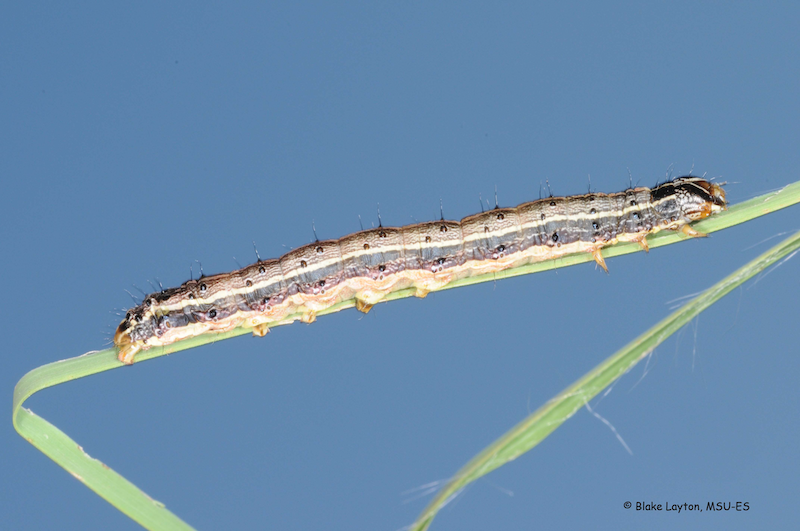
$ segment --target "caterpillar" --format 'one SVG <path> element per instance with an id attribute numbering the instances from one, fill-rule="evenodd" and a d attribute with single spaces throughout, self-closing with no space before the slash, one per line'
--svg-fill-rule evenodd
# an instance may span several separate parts
<path id="1" fill-rule="evenodd" d="M 149 294 L 142 303 L 128 311 L 113 336 L 120 362 L 132 365 L 138 352 L 203 334 L 226 332 L 238 327 L 251 328 L 255 336 L 265 336 L 271 325 L 291 318 L 313 323 L 317 313 L 341 301 L 355 299 L 357 309 L 365 313 L 392 291 L 410 288 L 421 298 L 457 279 L 494 272 L 577 253 L 591 253 L 597 264 L 608 272 L 601 248 L 619 242 L 635 242 L 648 251 L 647 236 L 662 230 L 679 230 L 691 237 L 706 236 L 688 225 L 727 208 L 724 190 L 719 184 L 687 175 L 652 188 L 638 187 L 615 193 L 594 193 L 565 197 L 549 197 L 510 208 L 497 208 L 454 221 L 442 220 L 397 227 L 379 227 L 350 234 L 337 240 L 318 241 L 295 249 L 277 259 L 263 260 L 235 271 L 187 281 L 180 286 Z"/>

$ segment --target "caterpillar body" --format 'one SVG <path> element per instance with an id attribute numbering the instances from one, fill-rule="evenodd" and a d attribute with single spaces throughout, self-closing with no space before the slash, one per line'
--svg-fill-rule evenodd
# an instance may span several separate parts
<path id="1" fill-rule="evenodd" d="M 357 232 L 335 240 L 319 241 L 294 249 L 278 259 L 262 260 L 241 269 L 188 281 L 181 285 L 148 295 L 141 304 L 128 311 L 113 337 L 121 363 L 132 364 L 138 352 L 203 334 L 226 332 L 238 327 L 252 328 L 254 335 L 264 336 L 271 325 L 295 316 L 305 322 L 313 322 L 317 313 L 339 302 L 354 299 L 359 310 L 365 312 L 392 292 L 410 287 L 421 298 L 455 280 L 580 253 L 591 253 L 599 266 L 608 271 L 601 251 L 604 246 L 624 241 L 637 242 L 647 251 L 647 236 L 662 230 L 680 230 L 692 237 L 705 236 L 687 225 L 726 208 L 725 192 L 720 185 L 701 178 L 687 176 L 651 188 L 639 187 L 616 193 L 591 193 L 577 196 L 545 198 L 510 208 L 497 208 L 455 221 L 440 220 L 399 227 L 381 227 Z"/>

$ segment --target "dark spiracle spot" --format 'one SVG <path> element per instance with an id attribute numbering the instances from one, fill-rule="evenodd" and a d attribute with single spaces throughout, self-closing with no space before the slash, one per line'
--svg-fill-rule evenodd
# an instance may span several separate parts
<path id="1" fill-rule="evenodd" d="M 541 214 L 541 220 L 544 220 L 546 218 L 545 214 Z"/>
<path id="2" fill-rule="evenodd" d="M 378 268 L 380 272 L 384 272 L 386 268 L 385 265 L 380 265 Z"/>
<path id="3" fill-rule="evenodd" d="M 249 279 L 247 279 L 245 283 L 247 287 L 251 287 L 253 284 L 253 282 Z"/>
<path id="4" fill-rule="evenodd" d="M 638 212 L 634 212 L 633 214 L 633 218 L 635 219 L 639 219 L 640 217 L 639 213 Z"/>
<path id="5" fill-rule="evenodd" d="M 205 292 L 207 289 L 207 287 L 205 283 L 201 283 L 199 287 L 199 288 L 201 292 Z"/>
<path id="6" fill-rule="evenodd" d="M 677 218 L 675 217 L 677 216 L 673 216 L 669 219 L 673 222 L 675 222 Z"/>
<path id="7" fill-rule="evenodd" d="M 194 294 L 190 293 L 189 293 L 187 298 L 190 300 L 194 300 L 195 298 Z"/>
<path id="8" fill-rule="evenodd" d="M 631 200 L 630 203 L 631 206 L 636 206 L 637 204 L 638 203 L 634 200 Z"/>
<path id="9" fill-rule="evenodd" d="M 267 306 L 269 302 L 269 297 L 267 297 L 262 300 L 262 305 Z"/>
<path id="10" fill-rule="evenodd" d="M 595 222 L 592 223 L 592 227 L 596 230 L 599 229 L 599 223 L 595 221 Z"/>
<path id="11" fill-rule="evenodd" d="M 126 318 L 127 320 L 131 320 L 132 316 L 132 312 L 130 311 L 129 310 L 126 314 Z"/>
<path id="12" fill-rule="evenodd" d="M 320 280 L 319 282 L 319 286 L 322 287 L 326 286 L 325 285 L 325 280 Z"/>
<path id="13" fill-rule="evenodd" d="M 307 267 L 307 262 L 305 260 L 301 260 L 300 262 L 300 266 L 304 268 Z"/>
<path id="14" fill-rule="evenodd" d="M 148 308 L 152 307 L 153 303 L 153 299 L 147 299 L 145 302 L 145 306 Z"/>
<path id="15" fill-rule="evenodd" d="M 446 225 L 441 225 L 440 230 L 440 232 L 447 232 L 448 229 Z"/>
<path id="16" fill-rule="evenodd" d="M 591 208 L 593 209 L 590 209 L 590 214 L 593 215 L 597 213 L 596 209 L 595 208 Z"/>
<path id="17" fill-rule="evenodd" d="M 443 265 L 445 262 L 445 258 L 439 258 L 434 262 L 438 265 Z"/>
<path id="18" fill-rule="evenodd" d="M 429 243 L 433 240 L 432 239 L 430 236 L 426 236 L 425 238 L 425 242 L 428 243 Z"/>
<path id="19" fill-rule="evenodd" d="M 595 200 L 595 197 L 593 196 L 589 196 L 588 199 L 590 202 Z"/>
<path id="20" fill-rule="evenodd" d="M 556 206 L 556 202 L 555 201 L 551 201 L 550 204 L 551 207 L 555 207 Z"/>
<path id="21" fill-rule="evenodd" d="M 497 219 L 499 220 L 503 220 L 504 218 L 504 214 L 502 213 L 498 213 L 497 215 Z"/>
<path id="22" fill-rule="evenodd" d="M 370 248 L 369 244 L 367 243 L 366 242 L 363 246 L 363 247 L 365 250 L 369 250 Z"/>
<path id="23" fill-rule="evenodd" d="M 381 238 L 385 238 L 387 237 L 387 233 L 384 231 L 380 231 L 378 234 L 379 237 Z"/>
<path id="24" fill-rule="evenodd" d="M 260 274 L 264 274 L 266 270 L 264 266 L 260 266 L 258 270 Z"/>
<path id="25" fill-rule="evenodd" d="M 559 238 L 557 233 L 553 233 L 553 234 L 551 238 L 553 242 L 557 242 Z"/>
<path id="26" fill-rule="evenodd" d="M 505 251 L 505 247 L 502 245 L 501 245 L 496 248 L 497 252 L 501 253 Z"/>
<path id="27" fill-rule="evenodd" d="M 324 251 L 322 246 L 318 246 L 316 249 L 316 251 L 318 254 L 322 254 L 323 252 Z"/>
<path id="28" fill-rule="evenodd" d="M 217 314 L 217 311 L 213 309 L 208 312 L 208 317 L 212 319 L 216 318 Z"/>

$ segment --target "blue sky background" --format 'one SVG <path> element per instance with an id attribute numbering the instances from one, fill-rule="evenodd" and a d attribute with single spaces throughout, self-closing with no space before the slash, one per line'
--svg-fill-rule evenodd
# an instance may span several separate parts
<path id="1" fill-rule="evenodd" d="M 386 225 L 438 218 L 440 198 L 448 219 L 472 214 L 497 189 L 502 206 L 536 199 L 546 179 L 558 195 L 594 190 L 617 191 L 633 182 L 650 186 L 667 174 L 696 173 L 726 180 L 729 200 L 739 202 L 799 179 L 800 8 L 794 3 L 573 3 L 437 4 L 417 2 L 294 5 L 150 3 L 129 7 L 90 2 L 67 7 L 59 3 L 20 3 L 3 7 L 0 19 L 0 162 L 4 296 L 0 383 L 10 407 L 14 383 L 34 367 L 105 346 L 120 318 L 113 311 L 132 305 L 125 291 L 184 282 L 195 259 L 211 274 L 253 261 L 252 241 L 266 258 L 311 241 L 313 220 L 320 238 L 338 237 L 376 222 L 376 204 Z M 768 248 L 779 233 L 800 229 L 796 207 L 699 240 L 609 261 L 610 276 L 590 264 L 381 305 L 365 316 L 351 311 L 275 330 L 264 339 L 237 338 L 76 381 L 37 394 L 26 404 L 199 530 L 260 528 L 397 530 L 411 523 L 430 498 L 404 492 L 446 478 L 499 435 L 668 313 L 676 298 L 701 291 Z M 584 409 L 531 452 L 468 488 L 437 517 L 433 530 L 566 528 L 629 529 L 785 528 L 797 522 L 800 362 L 797 345 L 799 260 L 795 258 L 724 299 L 656 351 L 642 380 L 644 365 L 627 374 L 594 409 L 614 426 L 634 453 L 628 454 L 609 428 Z M 15 434 L 8 415 L 0 434 L 0 527 L 4 529 L 138 529 L 132 522 Z M 622 508 L 627 500 L 665 502 L 748 501 L 748 513 L 708 514 L 640 513 Z"/>

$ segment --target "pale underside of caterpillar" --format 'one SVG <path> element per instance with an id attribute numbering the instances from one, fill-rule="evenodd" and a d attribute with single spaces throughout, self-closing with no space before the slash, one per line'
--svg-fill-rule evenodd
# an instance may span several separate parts
<path id="1" fill-rule="evenodd" d="M 143 303 L 128 311 L 113 337 L 121 363 L 132 364 L 137 352 L 203 334 L 226 332 L 238 327 L 252 328 L 254 335 L 265 336 L 271 325 L 294 317 L 305 322 L 314 322 L 317 313 L 339 302 L 354 299 L 359 310 L 365 312 L 393 291 L 412 287 L 421 298 L 455 280 L 580 253 L 591 253 L 599 266 L 608 271 L 600 249 L 618 242 L 637 242 L 647 251 L 647 236 L 662 230 L 680 230 L 692 237 L 705 236 L 687 225 L 726 208 L 725 193 L 719 184 L 692 176 L 678 178 L 651 189 L 640 187 L 613 194 L 593 193 L 578 196 L 545 198 L 510 208 L 497 208 L 455 221 L 440 220 L 395 228 L 383 227 L 353 233 L 337 240 L 319 241 L 293 250 L 278 259 L 264 260 L 232 272 L 203 277 L 147 296 Z"/>

